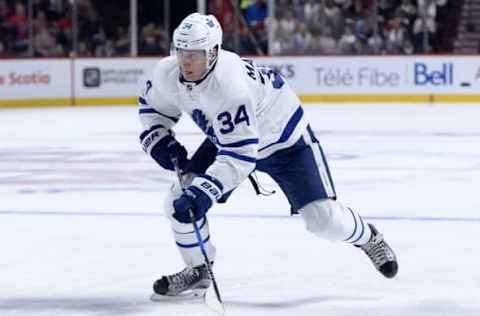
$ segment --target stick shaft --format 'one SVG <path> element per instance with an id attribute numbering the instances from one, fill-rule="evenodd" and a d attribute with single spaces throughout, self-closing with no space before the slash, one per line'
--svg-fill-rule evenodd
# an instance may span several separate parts
<path id="1" fill-rule="evenodd" d="M 203 239 L 202 239 L 198 225 L 195 219 L 195 216 L 191 207 L 188 211 L 195 233 L 201 252 L 204 258 L 206 268 L 210 278 L 211 278 L 215 293 L 217 298 L 219 302 L 223 304 L 221 297 L 215 277 L 212 268 L 211 263 L 206 252 Z M 171 159 L 173 163 L 182 191 L 186 190 L 184 185 L 177 159 L 172 157 Z"/>

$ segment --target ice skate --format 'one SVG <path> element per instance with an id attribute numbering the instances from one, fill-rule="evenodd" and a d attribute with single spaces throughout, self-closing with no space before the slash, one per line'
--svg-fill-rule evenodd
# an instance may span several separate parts
<path id="1" fill-rule="evenodd" d="M 367 255 L 370 259 L 378 271 L 379 270 L 386 278 L 394 278 L 398 271 L 398 265 L 396 257 L 393 251 L 383 238 L 383 236 L 372 224 L 368 224 L 371 230 L 372 234 L 371 238 L 365 245 L 359 246 Z"/>
<path id="2" fill-rule="evenodd" d="M 172 275 L 164 276 L 156 281 L 153 286 L 154 292 L 151 297 L 152 300 L 161 300 L 167 297 L 190 298 L 203 297 L 211 282 L 207 269 L 205 265 L 201 265 L 193 268 L 187 267 L 181 271 Z"/>

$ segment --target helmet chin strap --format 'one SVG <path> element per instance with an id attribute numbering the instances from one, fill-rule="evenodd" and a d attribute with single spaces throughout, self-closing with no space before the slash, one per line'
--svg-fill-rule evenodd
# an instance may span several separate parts
<path id="1" fill-rule="evenodd" d="M 211 70 L 207 67 L 204 72 L 200 77 L 199 79 L 194 82 L 199 83 L 205 79 L 205 78 L 210 71 Z"/>
<path id="2" fill-rule="evenodd" d="M 215 59 L 209 67 L 207 64 L 207 67 L 204 74 L 202 75 L 200 79 L 195 82 L 201 83 L 200 82 L 202 81 L 208 76 L 215 66 L 217 61 L 217 58 L 215 58 Z M 208 62 L 206 63 L 208 64 Z"/>
<path id="3" fill-rule="evenodd" d="M 206 61 L 207 71 L 209 71 L 213 66 L 216 62 L 218 58 L 218 49 L 217 47 L 217 52 L 215 56 L 215 47 L 208 52 L 206 52 L 206 57 L 207 55 Z"/>
<path id="4" fill-rule="evenodd" d="M 212 72 L 215 67 L 217 60 L 218 59 L 215 59 L 211 67 L 207 68 L 204 73 L 198 80 L 192 81 L 186 80 L 182 73 L 181 76 L 180 81 L 183 82 L 187 82 L 194 83 L 198 85 L 199 84 Z"/>

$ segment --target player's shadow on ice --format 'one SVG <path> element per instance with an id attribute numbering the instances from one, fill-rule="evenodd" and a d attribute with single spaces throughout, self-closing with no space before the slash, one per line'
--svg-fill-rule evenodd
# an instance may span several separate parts
<path id="1" fill-rule="evenodd" d="M 344 296 L 318 296 L 314 297 L 309 297 L 294 299 L 287 300 L 283 299 L 278 301 L 258 301 L 230 300 L 225 300 L 225 306 L 234 306 L 246 308 L 254 308 L 277 309 L 294 308 L 299 307 L 305 305 L 321 303 L 330 302 L 353 301 L 371 301 L 379 299 L 375 297 L 359 296 L 352 297 Z"/>
<path id="2" fill-rule="evenodd" d="M 42 313 L 62 315 L 68 315 L 73 312 L 93 313 L 103 315 L 129 315 L 140 311 L 149 304 L 149 301 L 141 301 L 137 302 L 130 300 L 124 300 L 116 298 L 92 298 L 86 297 L 84 298 L 34 298 L 10 299 L 0 300 L 0 315 L 12 313 L 20 315 L 34 315 L 37 313 Z"/>

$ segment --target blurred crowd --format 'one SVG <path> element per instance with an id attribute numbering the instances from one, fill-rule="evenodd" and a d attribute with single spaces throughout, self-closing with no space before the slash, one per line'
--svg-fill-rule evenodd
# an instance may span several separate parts
<path id="1" fill-rule="evenodd" d="M 275 0 L 274 18 L 270 22 L 268 16 L 268 4 L 266 0 L 243 0 L 243 13 L 248 24 L 248 28 L 261 48 L 266 52 L 269 34 L 269 27 L 272 32 L 270 52 L 275 55 L 284 54 L 292 55 L 299 54 L 407 54 L 445 51 L 444 42 L 438 40 L 443 35 L 437 30 L 448 25 L 444 22 L 449 12 L 448 0 L 377 0 L 375 9 L 375 0 Z M 248 53 L 254 53 L 248 44 L 249 40 L 245 35 L 240 48 Z"/>
<path id="2" fill-rule="evenodd" d="M 115 23 L 105 21 L 105 12 L 99 15 L 98 6 L 93 5 L 91 0 L 77 0 L 77 32 L 78 40 L 75 54 L 73 47 L 74 43 L 73 39 L 74 33 L 72 20 L 73 14 L 70 0 L 34 0 L 32 13 L 33 23 L 29 31 L 27 8 L 26 1 L 18 1 L 0 0 L 0 57 L 28 57 L 32 55 L 36 57 L 69 57 L 73 56 L 86 57 L 97 57 L 128 56 L 130 52 L 130 42 L 128 13 L 121 19 Z M 169 47 L 166 31 L 156 23 L 152 21 L 147 21 L 139 27 L 139 55 L 163 55 L 168 53 Z M 31 30 L 33 39 L 32 52 L 29 51 L 29 34 Z M 111 8 L 106 8 L 103 2 L 103 12 Z"/>
<path id="3" fill-rule="evenodd" d="M 224 28 L 224 46 L 242 54 L 271 53 L 276 55 L 286 54 L 406 54 L 442 51 L 440 27 L 446 27 L 446 23 L 440 23 L 448 14 L 448 0 L 281 0 L 275 0 L 273 19 L 269 19 L 267 0 L 208 0 L 208 11 L 216 15 Z M 72 56 L 95 57 L 129 56 L 130 46 L 128 5 L 125 14 L 112 14 L 121 9 L 116 2 L 108 1 L 77 0 L 77 29 L 76 54 L 74 48 L 71 0 L 33 0 L 32 23 L 29 27 L 26 1 L 16 0 L 0 0 L 0 57 L 68 57 Z M 149 19 L 141 18 L 151 10 L 139 8 L 138 55 L 164 55 L 169 53 L 169 33 L 163 28 L 162 15 L 158 14 Z M 240 10 L 234 11 L 232 4 L 236 1 Z M 32 35 L 32 46 L 29 45 L 29 35 Z M 373 10 L 376 1 L 378 10 Z"/>
<path id="4" fill-rule="evenodd" d="M 272 50 L 274 54 L 295 54 L 300 53 L 323 54 L 408 54 L 437 51 L 441 49 L 438 44 L 437 24 L 443 19 L 440 13 L 447 4 L 447 0 L 377 0 L 377 10 L 373 10 L 374 0 L 279 0 L 276 5 L 275 18 L 272 24 L 274 32 L 274 40 Z M 258 5 L 264 1 L 256 1 L 254 5 Z"/>

